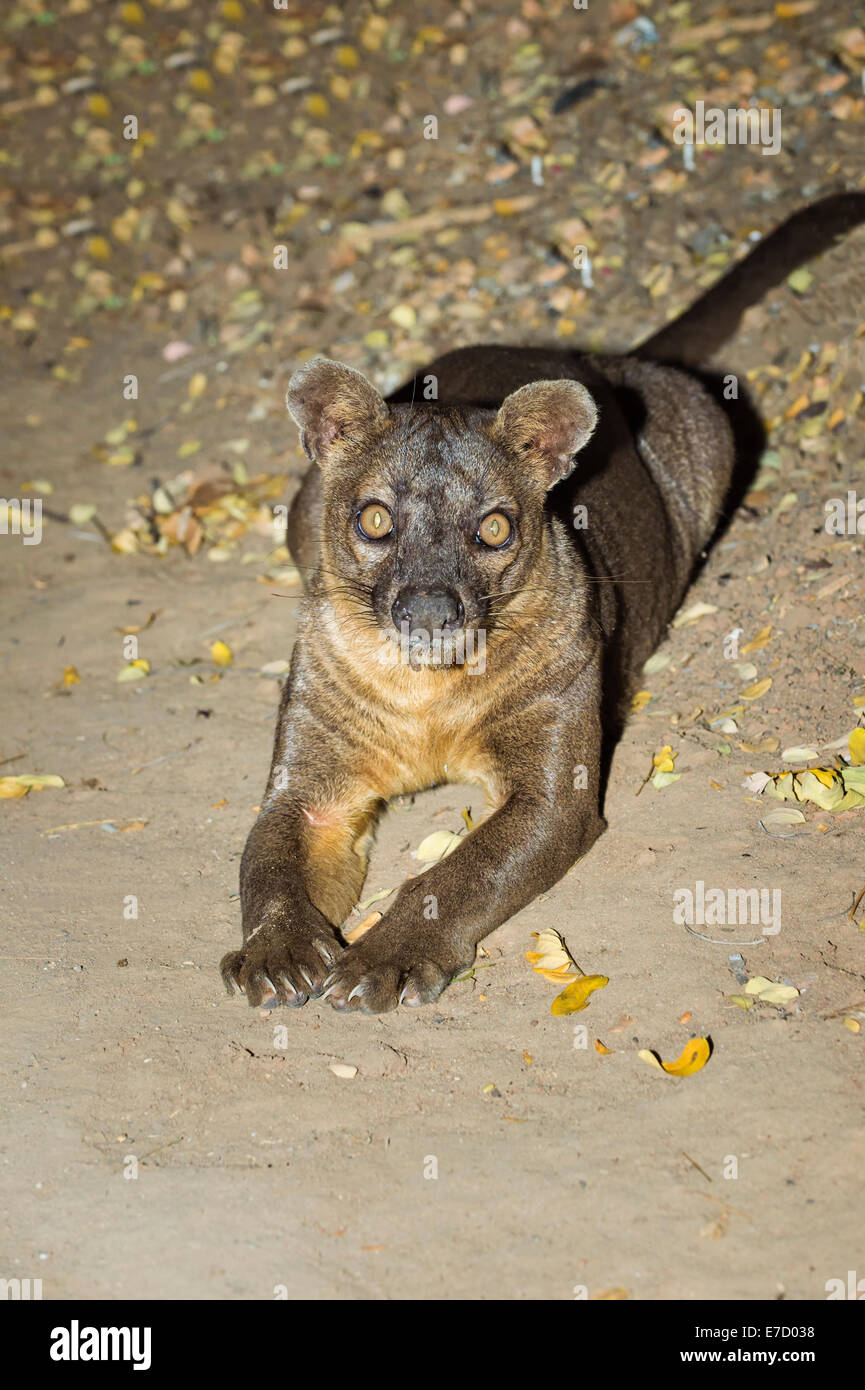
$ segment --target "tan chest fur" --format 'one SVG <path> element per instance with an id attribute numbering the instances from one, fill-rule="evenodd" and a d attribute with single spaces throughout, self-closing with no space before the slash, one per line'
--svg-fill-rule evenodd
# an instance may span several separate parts
<path id="1" fill-rule="evenodd" d="M 384 799 L 445 782 L 468 782 L 481 786 L 489 803 L 498 801 L 498 789 L 482 728 L 491 703 L 489 677 L 466 666 L 412 669 L 401 659 L 394 643 L 383 643 L 375 632 L 353 631 L 346 641 L 346 624 L 338 625 L 340 641 L 335 654 L 352 687 L 352 741 L 356 743 L 355 772 L 359 780 Z"/>

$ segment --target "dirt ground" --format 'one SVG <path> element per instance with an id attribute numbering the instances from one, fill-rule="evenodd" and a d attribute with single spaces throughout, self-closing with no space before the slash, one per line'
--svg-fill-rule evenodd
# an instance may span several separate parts
<path id="1" fill-rule="evenodd" d="M 741 785 L 751 773 L 784 771 L 783 751 L 804 746 L 829 768 L 865 713 L 865 612 L 861 536 L 825 530 L 826 501 L 861 488 L 865 377 L 865 233 L 862 229 L 756 308 L 717 364 L 736 372 L 769 426 L 762 469 L 684 606 L 712 609 L 672 630 L 613 760 L 605 835 L 561 883 L 487 939 L 474 976 L 454 984 L 434 1007 L 377 1018 L 335 1015 L 325 1003 L 263 1016 L 223 993 L 216 964 L 239 940 L 237 863 L 266 779 L 281 667 L 290 654 L 300 590 L 268 509 L 291 498 L 304 464 L 282 398 L 292 367 L 318 350 L 360 367 L 387 390 L 443 348 L 484 340 L 627 347 L 695 298 L 748 243 L 812 197 L 863 183 L 863 15 L 852 5 L 651 4 L 477 3 L 227 4 L 16 0 L 0 28 L 0 223 L 3 497 L 43 499 L 42 540 L 0 535 L 3 604 L 0 778 L 49 773 L 64 783 L 3 798 L 3 1207 L 0 1276 L 43 1279 L 44 1298 L 255 1299 L 824 1299 L 826 1280 L 864 1271 L 865 904 L 851 911 L 865 879 L 864 808 L 833 813 L 803 802 L 799 824 L 760 826 L 776 803 Z M 421 867 L 411 853 L 432 829 L 458 830 L 479 793 L 450 786 L 393 807 L 382 826 L 364 896 L 395 886 Z M 679 102 L 745 106 L 752 97 L 783 110 L 783 149 L 698 148 L 689 170 L 670 132 Z M 694 886 L 781 890 L 781 928 L 676 923 L 673 893 Z M 555 990 L 525 962 L 532 931 L 560 931 L 583 970 L 610 979 L 579 1016 L 553 1017 Z M 646 1065 L 641 1048 L 675 1061 L 691 1036 L 710 1037 L 714 1052 L 699 1073 L 679 1079 Z M 745 980 L 758 975 L 796 988 L 789 1002 L 741 1007 Z M 670 745 L 681 780 L 636 794 L 662 746 Z M 771 625 L 768 640 L 734 660 L 724 653 L 729 632 L 745 645 Z M 574 243 L 589 247 L 592 285 L 569 262 Z M 438 140 L 422 136 L 428 114 L 438 114 Z M 128 114 L 138 115 L 138 139 L 121 135 Z"/>

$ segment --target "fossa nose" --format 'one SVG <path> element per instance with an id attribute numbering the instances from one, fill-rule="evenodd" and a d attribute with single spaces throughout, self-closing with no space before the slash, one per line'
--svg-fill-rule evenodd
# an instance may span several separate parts
<path id="1" fill-rule="evenodd" d="M 421 590 L 403 587 L 399 592 L 391 608 L 392 619 L 397 630 L 402 631 L 405 624 L 409 625 L 409 633 L 422 630 L 428 633 L 458 631 L 463 625 L 465 615 L 463 605 L 458 596 L 450 590 Z"/>

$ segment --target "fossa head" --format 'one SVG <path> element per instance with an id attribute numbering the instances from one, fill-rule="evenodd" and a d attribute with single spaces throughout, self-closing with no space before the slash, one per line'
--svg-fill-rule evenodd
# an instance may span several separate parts
<path id="1" fill-rule="evenodd" d="M 362 374 L 341 364 L 317 357 L 292 375 L 286 405 L 300 429 L 304 450 L 322 471 L 324 502 L 320 538 L 321 590 L 338 598 L 341 611 L 407 645 L 419 665 L 455 665 L 480 630 L 491 635 L 507 628 L 516 596 L 528 592 L 542 547 L 546 492 L 573 469 L 575 453 L 588 441 L 597 421 L 597 409 L 586 387 L 572 380 L 539 381 L 512 393 L 497 410 L 423 403 L 389 405 Z"/>

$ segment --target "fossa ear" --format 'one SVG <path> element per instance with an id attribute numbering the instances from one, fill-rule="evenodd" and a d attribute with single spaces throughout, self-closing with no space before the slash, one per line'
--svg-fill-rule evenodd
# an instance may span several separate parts
<path id="1" fill-rule="evenodd" d="M 575 455 L 589 440 L 597 424 L 598 413 L 596 404 L 586 387 L 574 380 L 544 380 L 528 384 L 508 396 L 500 407 L 493 426 L 493 434 L 499 443 L 522 460 L 547 490 L 571 472 L 575 464 Z"/>
<path id="2" fill-rule="evenodd" d="M 290 380 L 286 398 L 287 408 L 300 429 L 302 445 L 309 458 L 325 468 L 351 446 L 368 443 L 385 428 L 389 420 L 388 409 L 382 396 L 361 373 L 340 363 L 317 356 L 294 372 Z"/>

